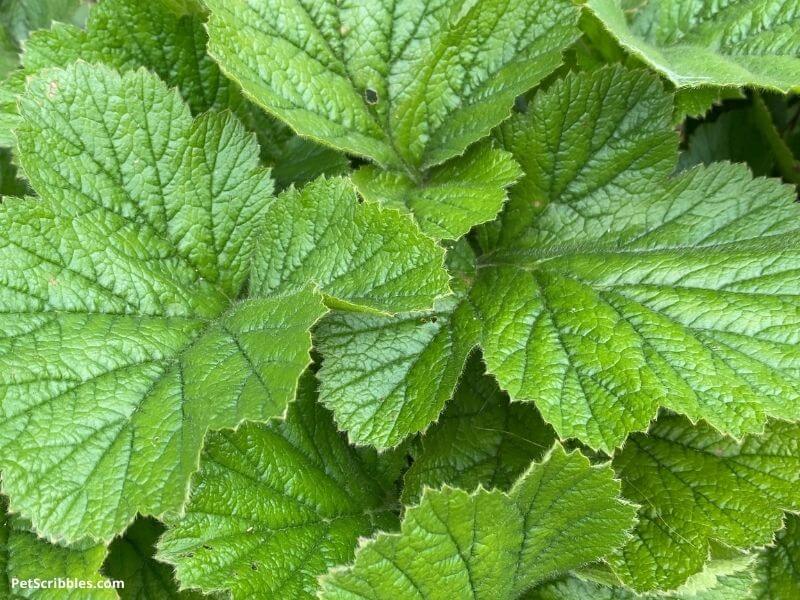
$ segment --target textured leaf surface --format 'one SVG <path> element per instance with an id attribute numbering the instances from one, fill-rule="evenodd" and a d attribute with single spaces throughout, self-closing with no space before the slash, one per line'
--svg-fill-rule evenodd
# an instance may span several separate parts
<path id="1" fill-rule="evenodd" d="M 567 454 L 558 444 L 542 463 L 532 465 L 508 493 L 480 488 L 472 494 L 450 487 L 425 491 L 419 505 L 407 509 L 399 534 L 380 534 L 360 547 L 353 566 L 332 570 L 323 580 L 321 598 L 403 599 L 408 598 L 444 599 L 479 598 L 498 600 L 514 598 L 537 582 L 601 556 L 621 543 L 632 518 L 633 508 L 618 501 L 618 486 L 608 466 L 591 467 L 586 458 L 575 452 Z"/>
<path id="2" fill-rule="evenodd" d="M 574 576 L 543 585 L 524 596 L 524 600 L 662 600 L 754 600 L 753 587 L 755 580 L 753 570 L 753 556 L 745 556 L 734 560 L 717 560 L 710 562 L 704 570 L 691 578 L 679 588 L 670 592 L 658 592 L 638 594 L 623 587 L 613 587 L 590 581 L 584 580 Z"/>
<path id="3" fill-rule="evenodd" d="M 225 71 L 233 76 L 250 96 L 302 134 L 358 155 L 368 156 L 379 163 L 414 170 L 437 164 L 461 153 L 508 115 L 515 97 L 536 84 L 561 63 L 561 51 L 575 39 L 578 10 L 567 1 L 551 0 L 541 3 L 494 0 L 465 3 L 450 1 L 357 1 L 340 4 L 330 0 L 315 3 L 242 0 L 210 0 L 210 50 Z"/>
<path id="4" fill-rule="evenodd" d="M 296 402 L 290 404 L 285 421 L 268 425 L 246 424 L 235 432 L 211 433 L 203 453 L 201 470 L 196 477 L 190 502 L 182 519 L 174 522 L 160 542 L 160 558 L 175 564 L 181 585 L 209 590 L 232 589 L 234 598 L 294 599 L 315 597 L 316 577 L 332 566 L 351 560 L 358 537 L 371 534 L 375 529 L 395 526 L 393 480 L 372 468 L 375 458 L 350 448 L 335 427 L 329 413 L 316 402 L 313 376 L 306 376 Z"/>
<path id="5" fill-rule="evenodd" d="M 444 252 L 431 240 L 425 237 L 408 217 L 373 203 L 360 203 L 349 179 L 337 178 L 331 180 L 319 179 L 298 191 L 292 188 L 280 195 L 270 210 L 261 231 L 261 240 L 253 261 L 251 291 L 258 296 L 295 292 L 312 282 L 326 295 L 350 306 L 392 312 L 429 308 L 437 297 L 448 293 L 448 275 L 444 268 Z"/>
<path id="6" fill-rule="evenodd" d="M 757 600 L 793 600 L 800 589 L 800 517 L 796 514 L 786 514 L 784 527 L 777 533 L 773 544 L 760 553 L 755 566 L 756 580 L 753 591 L 753 597 Z"/>
<path id="7" fill-rule="evenodd" d="M 109 578 L 124 581 L 125 587 L 117 592 L 121 600 L 199 600 L 209 597 L 190 590 L 179 591 L 174 572 L 169 565 L 156 561 L 154 557 L 156 540 L 164 531 L 164 526 L 154 519 L 139 517 L 128 529 L 123 536 L 117 539 L 110 545 L 103 570 Z"/>
<path id="8" fill-rule="evenodd" d="M 63 25 L 56 26 L 51 30 L 36 31 L 26 43 L 24 59 L 25 74 L 30 75 L 48 67 L 64 67 L 77 60 L 107 64 L 122 70 L 134 70 L 142 66 L 154 72 L 170 86 L 177 87 L 195 115 L 210 110 L 230 109 L 252 130 L 256 132 L 262 145 L 262 153 L 269 164 L 282 166 L 278 179 L 284 186 L 296 181 L 307 181 L 322 173 L 339 173 L 347 164 L 340 154 L 294 136 L 286 126 L 275 121 L 244 99 L 238 86 L 226 78 L 205 51 L 208 39 L 204 26 L 205 17 L 199 9 L 189 3 L 164 0 L 105 0 L 92 9 L 85 29 Z M 0 112 L 0 142 L 7 143 L 8 132 L 19 124 L 14 103 Z M 14 96 L 25 91 L 22 77 L 3 84 L 0 94 Z"/>
<path id="9" fill-rule="evenodd" d="M 7 200 L 3 205 L 1 313 L 0 466 L 13 509 L 30 518 L 37 530 L 52 538 L 111 538 L 138 512 L 156 514 L 181 508 L 207 426 L 234 426 L 243 418 L 265 419 L 282 413 L 308 360 L 309 328 L 324 311 L 320 298 L 311 292 L 231 304 L 246 275 L 254 228 L 270 202 L 271 181 L 256 163 L 255 143 L 230 116 L 209 114 L 193 122 L 187 107 L 155 78 L 141 70 L 120 77 L 107 69 L 80 63 L 65 71 L 53 71 L 33 82 L 22 109 L 26 122 L 20 133 L 21 160 L 42 200 Z"/>
<path id="10" fill-rule="evenodd" d="M 532 461 L 540 459 L 553 444 L 554 436 L 552 429 L 546 425 L 533 407 L 525 404 L 511 404 L 492 377 L 484 374 L 484 367 L 477 353 L 467 363 L 454 396 L 441 416 L 440 420 L 421 437 L 420 444 L 412 453 L 414 461 L 404 477 L 403 500 L 407 505 L 418 502 L 424 486 L 436 488 L 445 484 L 469 490 L 482 485 L 488 489 L 496 488 L 507 490 L 524 471 Z"/>
<path id="11" fill-rule="evenodd" d="M 398 445 L 409 434 L 422 430 L 435 420 L 452 394 L 469 353 L 478 341 L 479 327 L 466 297 L 466 290 L 474 276 L 474 255 L 466 242 L 461 241 L 449 251 L 447 259 L 452 278 L 453 295 L 438 300 L 431 311 L 402 313 L 395 316 L 386 316 L 335 312 L 323 319 L 315 331 L 315 345 L 325 359 L 319 374 L 321 383 L 320 396 L 322 402 L 333 411 L 339 427 L 347 431 L 351 442 L 386 447 Z"/>
<path id="12" fill-rule="evenodd" d="M 747 437 L 739 443 L 721 435 L 703 423 L 693 426 L 682 416 L 661 417 L 646 434 L 634 434 L 614 460 L 614 466 L 623 482 L 623 495 L 640 505 L 639 518 L 632 540 L 609 560 L 624 582 L 639 590 L 674 588 L 692 574 L 701 570 L 709 554 L 708 546 L 711 539 L 739 549 L 768 544 L 782 524 L 782 509 L 797 510 L 800 506 L 797 489 L 800 478 L 800 426 L 778 422 L 771 422 L 763 435 Z"/>
<path id="13" fill-rule="evenodd" d="M 800 351 L 797 270 L 800 266 L 798 211 L 792 188 L 767 179 L 753 179 L 745 167 L 723 164 L 694 169 L 671 179 L 676 152 L 669 131 L 650 133 L 646 122 L 669 123 L 669 105 L 653 78 L 616 69 L 568 77 L 539 96 L 530 111 L 510 127 L 538 147 L 534 168 L 526 167 L 526 177 L 512 200 L 502 227 L 488 230 L 483 237 L 487 250 L 479 262 L 479 278 L 470 295 L 483 324 L 482 345 L 487 366 L 514 400 L 531 400 L 562 437 L 576 437 L 595 448 L 614 449 L 630 431 L 645 428 L 660 405 L 708 422 L 723 431 L 737 436 L 761 430 L 768 415 L 795 420 L 800 416 Z"/>
<path id="14" fill-rule="evenodd" d="M 6 600 L 112 600 L 117 598 L 116 592 L 109 590 L 24 589 L 17 585 L 12 587 L 12 579 L 22 580 L 35 579 L 47 580 L 60 578 L 64 579 L 71 578 L 100 583 L 104 578 L 99 571 L 106 554 L 105 546 L 86 544 L 67 547 L 52 545 L 40 539 L 30 530 L 22 519 L 7 514 L 7 503 L 4 497 L 0 497 L 0 592 Z"/>
<path id="15" fill-rule="evenodd" d="M 465 155 L 431 170 L 419 184 L 399 171 L 385 171 L 373 166 L 365 166 L 354 173 L 353 179 L 360 193 L 367 199 L 413 214 L 426 234 L 436 239 L 456 239 L 467 233 L 472 226 L 492 220 L 496 217 L 507 197 L 506 189 L 514 183 L 521 174 L 519 168 L 509 153 L 495 149 L 487 144 L 481 144 L 470 149 Z"/>
<path id="16" fill-rule="evenodd" d="M 677 86 L 751 86 L 776 89 L 785 92 L 800 85 L 800 4 L 797 0 L 766 0 L 760 1 L 738 0 L 722 3 L 705 0 L 650 0 L 631 8 L 619 0 L 589 0 L 587 6 L 604 24 L 624 48 L 662 74 Z"/>

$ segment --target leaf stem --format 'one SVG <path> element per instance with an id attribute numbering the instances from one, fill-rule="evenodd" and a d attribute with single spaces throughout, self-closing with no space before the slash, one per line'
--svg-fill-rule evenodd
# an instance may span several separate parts
<path id="1" fill-rule="evenodd" d="M 774 155 L 779 170 L 785 181 L 800 186 L 800 164 L 795 159 L 791 151 L 776 129 L 767 105 L 758 91 L 754 91 L 752 98 L 752 107 L 756 125 L 768 143 Z"/>

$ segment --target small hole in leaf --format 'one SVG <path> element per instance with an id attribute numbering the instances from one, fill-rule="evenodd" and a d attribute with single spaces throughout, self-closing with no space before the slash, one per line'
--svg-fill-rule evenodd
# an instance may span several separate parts
<path id="1" fill-rule="evenodd" d="M 259 566 L 258 563 L 254 562 L 252 562 L 250 566 L 253 571 L 257 571 L 259 570 Z"/>
<path id="2" fill-rule="evenodd" d="M 377 91 L 371 88 L 366 88 L 365 93 L 365 101 L 370 105 L 374 105 L 378 103 L 379 97 Z"/>

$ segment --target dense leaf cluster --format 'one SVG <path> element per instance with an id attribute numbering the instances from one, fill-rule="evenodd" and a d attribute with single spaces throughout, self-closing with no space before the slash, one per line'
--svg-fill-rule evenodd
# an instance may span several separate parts
<path id="1" fill-rule="evenodd" d="M 3 598 L 464 599 L 796 599 L 800 596 L 800 106 L 800 2 L 796 0 L 587 0 L 101 0 L 12 0 L 0 4 L 0 463 L 0 594 Z M 71 578 L 97 583 L 92 591 L 21 590 L 15 580 Z M 102 588 L 108 580 L 124 580 L 125 589 Z"/>

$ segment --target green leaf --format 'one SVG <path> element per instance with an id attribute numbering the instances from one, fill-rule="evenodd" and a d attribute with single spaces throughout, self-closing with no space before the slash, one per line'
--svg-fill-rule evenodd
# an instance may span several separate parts
<path id="1" fill-rule="evenodd" d="M 230 109 L 252 130 L 258 133 L 263 153 L 269 164 L 291 164 L 294 171 L 281 170 L 281 182 L 284 186 L 294 181 L 307 181 L 324 172 L 337 173 L 344 169 L 346 161 L 340 154 L 296 138 L 287 127 L 267 117 L 260 109 L 245 101 L 238 86 L 226 78 L 206 52 L 207 38 L 203 14 L 194 7 L 164 0 L 105 0 L 92 9 L 85 29 L 64 25 L 55 26 L 52 30 L 35 32 L 27 42 L 23 59 L 25 75 L 32 75 L 45 68 L 64 67 L 77 60 L 107 64 L 123 71 L 144 67 L 155 73 L 170 86 L 177 87 L 195 115 L 211 110 Z M 3 84 L 0 91 L 14 99 L 0 120 L 0 141 L 7 143 L 8 132 L 17 125 L 15 96 L 24 92 L 24 77 Z M 317 162 L 310 165 L 308 154 Z"/>
<path id="2" fill-rule="evenodd" d="M 613 69 L 569 76 L 538 96 L 531 110 L 511 123 L 511 152 L 530 151 L 519 159 L 527 172 L 510 203 L 500 228 L 489 229 L 481 238 L 486 252 L 478 262 L 479 277 L 469 296 L 483 325 L 482 346 L 487 366 L 515 401 L 532 401 L 561 437 L 575 437 L 592 447 L 609 451 L 620 444 L 629 432 L 645 428 L 662 405 L 736 436 L 762 430 L 767 416 L 800 419 L 800 350 L 797 271 L 800 265 L 797 207 L 792 189 L 773 180 L 753 179 L 745 167 L 727 164 L 697 168 L 673 178 L 676 139 L 669 130 L 670 104 L 654 79 L 639 73 Z M 515 146 L 516 138 L 530 141 Z"/>
<path id="3" fill-rule="evenodd" d="M 424 429 L 437 417 L 454 390 L 465 361 L 478 340 L 479 326 L 466 296 L 467 283 L 474 277 L 474 254 L 463 240 L 447 253 L 450 270 L 454 277 L 451 284 L 455 294 L 438 300 L 431 311 L 402 313 L 395 316 L 388 316 L 335 312 L 321 321 L 315 332 L 315 345 L 325 359 L 318 375 L 321 382 L 320 399 L 334 413 L 338 426 L 347 431 L 351 442 L 384 448 L 398 445 L 407 435 Z"/>
<path id="4" fill-rule="evenodd" d="M 706 600 L 754 600 L 752 590 L 754 582 L 753 567 L 753 557 L 746 555 L 737 559 L 717 560 L 709 562 L 705 569 L 688 580 L 682 587 L 670 592 L 656 592 L 641 595 L 622 587 L 610 586 L 573 576 L 545 584 L 524 596 L 524 600 Z"/>
<path id="5" fill-rule="evenodd" d="M 457 239 L 467 233 L 472 226 L 494 219 L 506 200 L 507 194 L 506 189 L 515 183 L 521 174 L 519 168 L 509 153 L 494 148 L 488 144 L 480 144 L 469 149 L 464 156 L 431 169 L 423 182 L 419 184 L 399 171 L 384 171 L 374 166 L 364 166 L 353 174 L 353 179 L 360 193 L 368 200 L 378 202 L 405 212 L 410 211 L 415 217 L 424 233 L 436 239 Z"/>
<path id="6" fill-rule="evenodd" d="M 214 432 L 208 438 L 185 516 L 172 522 L 159 543 L 159 559 L 175 564 L 181 585 L 206 591 L 232 589 L 234 599 L 282 599 L 315 598 L 317 576 L 336 564 L 351 561 L 358 536 L 370 535 L 376 528 L 390 528 L 396 525 L 394 479 L 372 468 L 376 458 L 373 452 L 361 453 L 349 447 L 332 422 L 330 414 L 316 402 L 314 377 L 309 373 L 303 379 L 297 400 L 289 405 L 286 420 L 265 425 L 245 424 L 236 432 Z"/>
<path id="7" fill-rule="evenodd" d="M 419 505 L 407 509 L 399 534 L 379 534 L 359 548 L 353 566 L 333 570 L 322 579 L 322 598 L 386 599 L 422 598 L 429 599 L 472 598 L 498 600 L 515 598 L 536 583 L 606 554 L 621 543 L 631 522 L 634 508 L 618 500 L 618 484 L 608 466 L 592 467 L 586 458 L 576 452 L 568 454 L 557 444 L 542 463 L 532 465 L 508 493 L 480 488 L 471 494 L 451 487 L 424 491 Z"/>
<path id="8" fill-rule="evenodd" d="M 455 394 L 438 422 L 422 435 L 419 444 L 412 453 L 414 462 L 404 476 L 403 501 L 407 504 L 417 503 L 425 486 L 436 488 L 445 484 L 466 489 L 474 489 L 479 485 L 489 488 L 508 489 L 533 460 L 541 459 L 546 450 L 552 446 L 554 439 L 553 430 L 546 425 L 533 407 L 525 404 L 511 404 L 506 395 L 499 390 L 494 379 L 484 374 L 484 367 L 477 353 L 467 363 Z"/>
<path id="9" fill-rule="evenodd" d="M 255 143 L 229 115 L 208 114 L 193 122 L 187 107 L 154 76 L 138 70 L 121 77 L 106 68 L 79 63 L 65 71 L 51 71 L 32 81 L 23 105 L 24 126 L 20 130 L 20 160 L 42 200 L 7 200 L 2 206 L 0 336 L 0 465 L 12 508 L 32 520 L 34 527 L 49 538 L 108 540 L 127 525 L 137 512 L 156 515 L 181 508 L 207 426 L 234 426 L 244 418 L 265 419 L 282 414 L 309 359 L 310 327 L 324 311 L 319 295 L 306 290 L 287 296 L 233 302 L 246 277 L 255 228 L 271 201 L 269 175 L 257 166 Z"/>
<path id="10" fill-rule="evenodd" d="M 794 600 L 797 596 L 797 591 L 800 587 L 800 517 L 796 514 L 786 514 L 784 526 L 776 535 L 774 542 L 760 553 L 755 566 L 756 582 L 754 586 L 753 595 L 754 600 Z"/>
<path id="11" fill-rule="evenodd" d="M 338 299 L 336 306 L 359 307 L 384 312 L 396 312 L 429 308 L 437 298 L 448 293 L 448 276 L 443 266 L 445 253 L 431 240 L 423 235 L 409 217 L 373 203 L 359 203 L 354 187 L 348 179 L 337 178 L 332 180 L 319 179 L 298 191 L 292 188 L 280 195 L 267 216 L 261 231 L 262 243 L 258 245 L 253 262 L 251 292 L 259 296 L 295 292 L 312 282 L 327 296 Z"/>
<path id="12" fill-rule="evenodd" d="M 771 421 L 762 435 L 746 437 L 740 442 L 725 437 L 703 423 L 692 426 L 684 417 L 663 415 L 646 434 L 633 434 L 612 463 L 622 481 L 623 495 L 641 505 L 632 539 L 608 560 L 623 582 L 639 591 L 674 588 L 682 583 L 688 576 L 701 570 L 709 555 L 709 545 L 711 541 L 742 549 L 768 544 L 782 524 L 782 509 L 797 510 L 800 506 L 796 490 L 800 479 L 800 425 Z"/>
<path id="13" fill-rule="evenodd" d="M 105 580 L 99 571 L 107 552 L 103 545 L 81 544 L 70 546 L 58 546 L 50 544 L 37 537 L 23 520 L 7 513 L 7 500 L 0 496 L 0 591 L 7 600 L 112 600 L 118 597 L 112 589 L 97 590 L 37 589 L 21 587 L 20 582 L 35 579 L 46 581 L 62 579 L 76 579 L 99 584 Z"/>
<path id="14" fill-rule="evenodd" d="M 174 572 L 170 566 L 155 560 L 156 542 L 165 530 L 164 525 L 152 518 L 139 517 L 128 529 L 122 537 L 118 538 L 110 545 L 103 569 L 109 578 L 125 582 L 124 589 L 118 590 L 120 600 L 145 600 L 149 599 L 168 600 L 201 600 L 209 597 L 190 590 L 179 591 Z"/>
<path id="15" fill-rule="evenodd" d="M 754 2 L 743 0 L 721 3 L 704 0 L 684 0 L 679 3 L 662 0 L 653 0 L 633 6 L 624 6 L 622 0 L 589 0 L 587 6 L 603 23 L 625 49 L 663 75 L 677 87 L 750 86 L 786 92 L 800 84 L 800 3 L 796 0 L 769 0 Z"/>
<path id="16" fill-rule="evenodd" d="M 484 136 L 508 115 L 516 96 L 535 85 L 561 63 L 561 51 L 576 38 L 577 8 L 565 0 L 551 0 L 537 4 L 499 0 L 466 3 L 405 0 L 400 3 L 359 1 L 340 6 L 332 0 L 325 0 L 310 6 L 301 2 L 263 2 L 209 0 L 210 52 L 250 96 L 301 134 L 385 165 L 415 170 L 435 165 L 462 153 L 468 145 Z"/>

